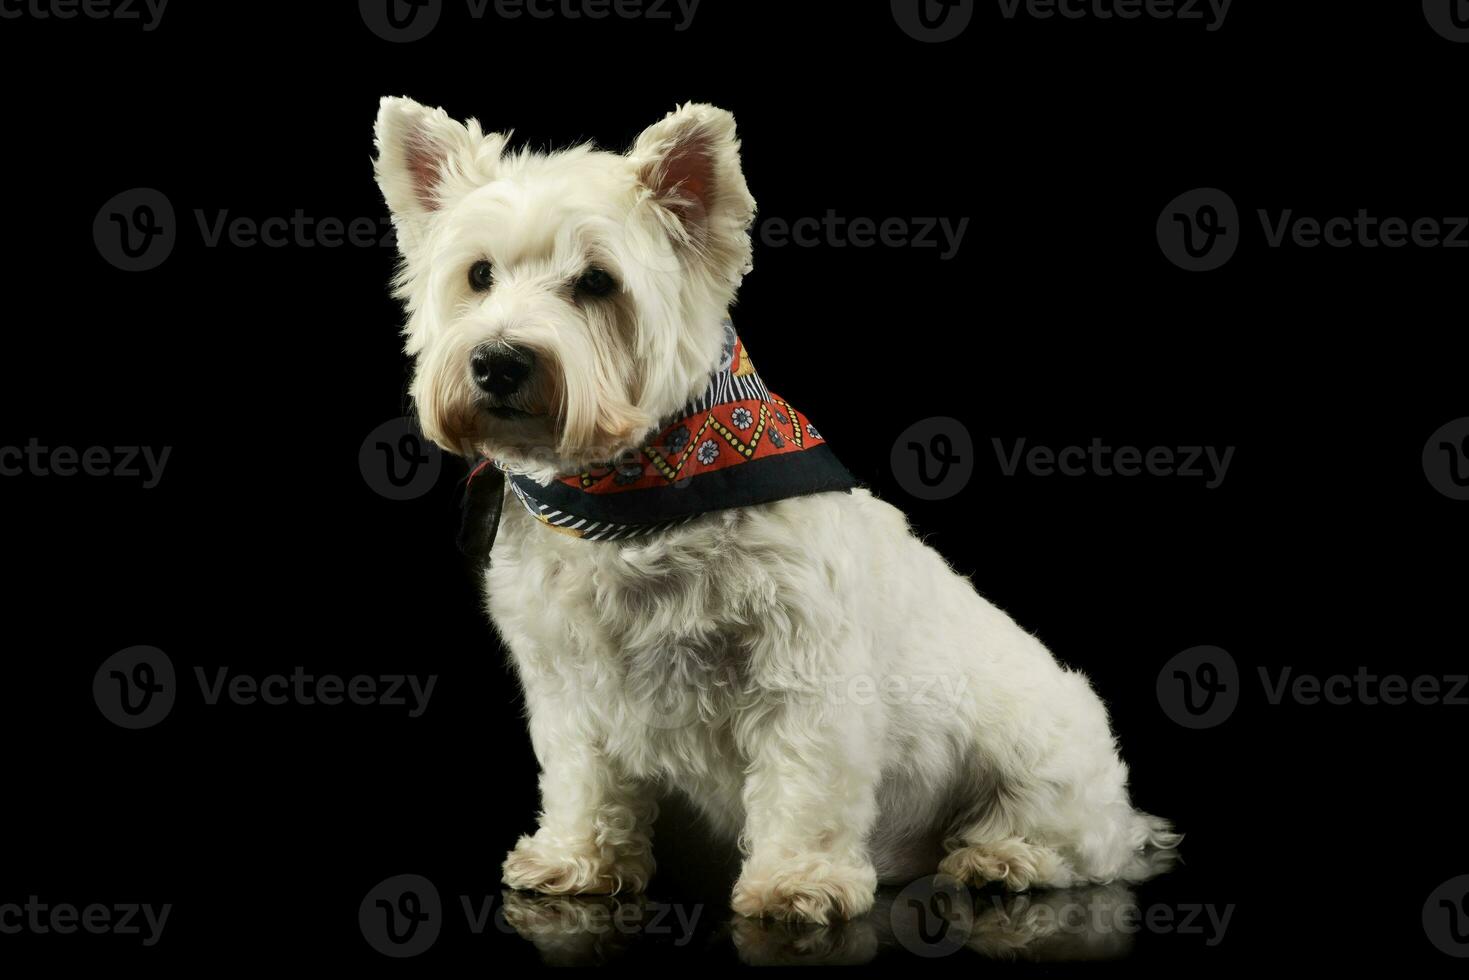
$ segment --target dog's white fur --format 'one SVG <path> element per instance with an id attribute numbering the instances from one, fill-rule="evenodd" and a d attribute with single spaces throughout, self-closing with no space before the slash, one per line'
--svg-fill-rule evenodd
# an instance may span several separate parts
<path id="1" fill-rule="evenodd" d="M 744 855 L 732 902 L 738 913 L 822 922 L 868 911 L 878 881 L 901 881 L 940 870 L 969 882 L 998 881 L 1013 889 L 1144 878 L 1160 866 L 1143 851 L 1174 848 L 1178 839 L 1163 820 L 1135 811 L 1104 707 L 1082 674 L 1060 667 L 1048 651 L 912 535 L 901 512 L 860 489 L 711 514 L 675 530 L 625 543 L 586 542 L 552 532 L 510 502 L 486 578 L 487 609 L 511 653 L 525 692 L 532 743 L 542 770 L 539 830 L 519 840 L 503 866 L 506 884 L 553 894 L 642 890 L 655 869 L 650 840 L 657 792 L 683 792 Z M 384 99 L 376 127 L 377 174 L 400 238 L 408 352 L 416 359 L 412 392 L 425 433 L 452 452 L 487 454 L 544 482 L 635 449 L 706 383 L 720 356 L 722 320 L 748 267 L 754 204 L 742 175 L 733 117 L 714 106 L 687 104 L 646 130 L 626 155 L 582 147 L 551 154 L 507 151 L 507 139 L 405 99 Z M 489 341 L 533 351 L 537 369 L 524 389 L 499 402 L 478 393 L 470 378 L 469 353 Z M 610 297 L 585 297 L 575 283 L 590 265 L 609 271 L 619 287 Z M 482 258 L 494 264 L 494 287 L 472 292 L 467 269 Z"/>

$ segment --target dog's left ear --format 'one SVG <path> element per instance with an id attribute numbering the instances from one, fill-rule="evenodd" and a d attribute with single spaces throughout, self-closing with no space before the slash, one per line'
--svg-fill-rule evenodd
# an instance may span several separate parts
<path id="1" fill-rule="evenodd" d="M 678 108 L 642 133 L 629 153 L 648 202 L 657 207 L 673 238 L 714 264 L 720 276 L 735 282 L 750 268 L 749 228 L 754 219 L 756 206 L 742 172 L 735 119 L 730 112 L 711 105 L 690 103 Z"/>

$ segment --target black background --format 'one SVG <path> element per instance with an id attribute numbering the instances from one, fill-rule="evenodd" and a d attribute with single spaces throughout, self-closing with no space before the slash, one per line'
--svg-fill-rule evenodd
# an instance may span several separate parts
<path id="1" fill-rule="evenodd" d="M 384 210 L 371 176 L 371 127 L 380 95 L 402 93 L 543 147 L 589 139 L 620 149 L 680 100 L 714 101 L 740 119 L 747 178 L 765 217 L 970 217 L 957 258 L 918 248 L 757 247 L 735 318 L 767 382 L 809 412 L 850 468 L 988 596 L 1093 681 L 1111 708 L 1140 803 L 1186 830 L 1185 867 L 1139 890 L 1143 904 L 1237 906 L 1225 938 L 1142 934 L 1123 970 L 1234 970 L 1247 963 L 1453 967 L 1424 937 L 1421 907 L 1435 886 L 1469 869 L 1462 823 L 1463 707 L 1267 704 L 1255 671 L 1462 674 L 1465 507 L 1432 489 L 1419 461 L 1427 437 L 1465 411 L 1462 250 L 1266 248 L 1255 210 L 1416 218 L 1463 215 L 1463 86 L 1469 50 L 1430 31 L 1417 3 L 1236 3 L 1220 31 L 1178 21 L 1006 20 L 987 2 L 958 40 L 923 45 L 898 29 L 886 3 L 704 3 L 686 32 L 665 21 L 473 20 L 452 0 L 431 37 L 400 45 L 373 36 L 353 6 L 173 3 L 154 32 L 120 21 L 2 19 L 8 296 L 0 445 L 172 446 L 164 479 L 0 477 L 8 626 L 0 724 L 5 775 L 0 901 L 173 903 L 160 944 L 119 936 L 0 935 L 0 960 L 93 958 L 175 967 L 519 968 L 542 961 L 532 943 L 495 929 L 474 937 L 452 919 L 434 950 L 399 967 L 370 949 L 356 926 L 361 897 L 390 874 L 426 874 L 445 897 L 499 895 L 498 863 L 536 814 L 535 773 L 513 680 L 455 551 L 457 460 L 424 497 L 395 503 L 364 482 L 357 451 L 370 430 L 404 412 L 406 381 L 388 247 L 206 247 L 194 213 L 377 220 Z M 712 849 L 676 806 L 661 827 L 656 899 L 705 906 L 694 942 L 632 941 L 623 962 L 682 966 L 739 960 L 724 930 L 734 859 Z M 313 673 L 439 675 L 424 717 L 385 707 L 203 705 L 192 668 L 287 674 L 298 665 Z M 1001 476 L 990 439 L 1035 443 L 1237 447 L 1222 487 L 1198 479 Z M 102 717 L 89 692 L 101 661 L 135 643 L 166 650 L 184 680 L 179 704 L 157 728 L 125 732 Z M 1241 707 L 1223 726 L 1190 732 L 1167 719 L 1153 689 L 1167 659 L 1200 643 L 1229 649 L 1244 672 Z M 1153 225 L 1176 194 L 1213 185 L 1239 204 L 1245 239 L 1224 269 L 1190 275 L 1164 260 Z M 975 477 L 960 496 L 927 504 L 904 493 L 888 462 L 899 432 L 932 415 L 959 418 L 975 441 Z M 159 188 L 177 210 L 178 245 L 157 270 L 126 274 L 98 254 L 91 223 L 106 200 L 135 186 Z M 929 966 L 997 969 L 964 954 Z"/>

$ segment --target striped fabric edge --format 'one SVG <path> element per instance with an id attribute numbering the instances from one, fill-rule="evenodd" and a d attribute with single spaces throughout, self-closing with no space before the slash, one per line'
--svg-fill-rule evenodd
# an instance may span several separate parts
<path id="1" fill-rule="evenodd" d="M 680 526 L 704 515 L 694 514 L 667 521 L 652 524 L 634 525 L 592 521 L 537 502 L 513 482 L 506 482 L 527 512 L 538 521 L 550 527 L 589 541 L 609 541 L 630 539 Z"/>

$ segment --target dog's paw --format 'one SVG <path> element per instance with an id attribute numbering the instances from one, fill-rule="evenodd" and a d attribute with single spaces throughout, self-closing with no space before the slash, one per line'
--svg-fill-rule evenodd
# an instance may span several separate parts
<path id="1" fill-rule="evenodd" d="M 940 862 L 938 870 L 968 885 L 980 886 L 996 881 L 1009 891 L 1021 892 L 1036 886 L 1065 887 L 1073 883 L 1072 876 L 1058 854 L 1050 848 L 1030 843 L 1021 838 L 1008 838 L 991 843 L 979 844 L 960 844 Z"/>
<path id="2" fill-rule="evenodd" d="M 507 857 L 502 867 L 502 881 L 514 889 L 559 895 L 635 893 L 643 892 L 652 876 L 655 864 L 650 852 L 618 854 L 590 842 L 574 843 L 545 840 L 538 836 L 523 836 Z"/>
<path id="3" fill-rule="evenodd" d="M 875 870 L 869 865 L 842 865 L 825 858 L 814 857 L 774 864 L 747 862 L 733 892 L 732 907 L 738 914 L 752 918 L 766 918 L 822 924 L 857 917 L 869 911 L 873 904 L 877 884 Z"/>

